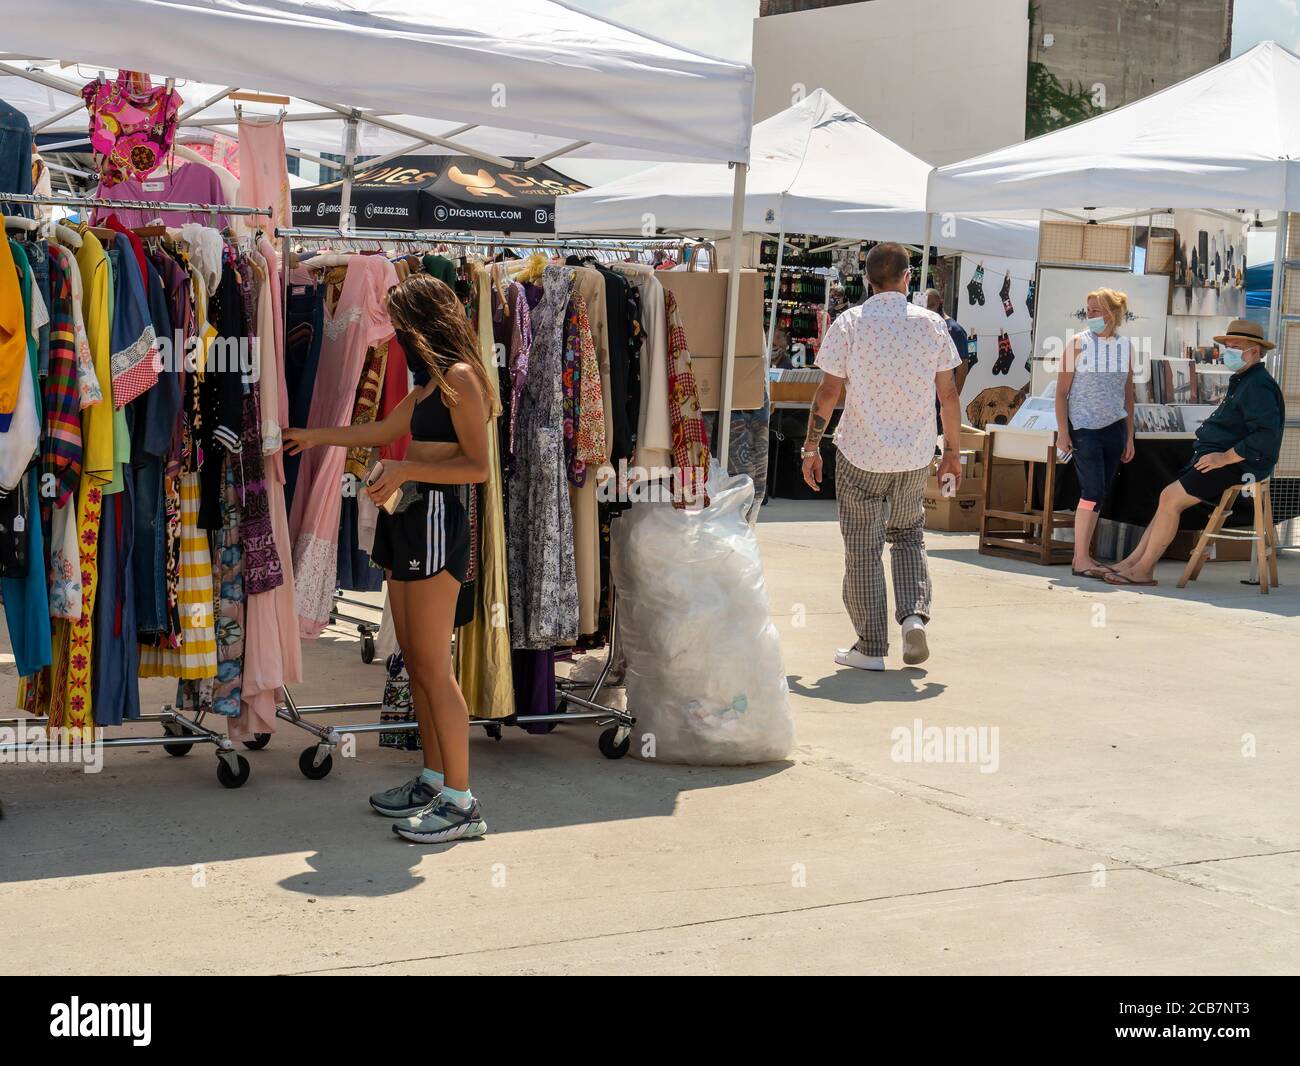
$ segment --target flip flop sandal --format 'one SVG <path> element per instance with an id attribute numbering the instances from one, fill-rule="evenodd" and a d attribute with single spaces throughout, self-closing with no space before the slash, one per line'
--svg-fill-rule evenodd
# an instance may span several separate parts
<path id="1" fill-rule="evenodd" d="M 1104 570 L 1101 568 L 1091 568 L 1083 570 L 1079 570 L 1072 568 L 1072 575 L 1076 577 L 1080 577 L 1103 581 L 1107 580 L 1106 574 L 1114 572 Z"/>
<path id="2" fill-rule="evenodd" d="M 1143 581 L 1137 581 L 1116 573 L 1111 573 L 1103 578 L 1105 582 L 1116 586 L 1147 587 L 1154 587 L 1158 586 L 1157 580 Z"/>

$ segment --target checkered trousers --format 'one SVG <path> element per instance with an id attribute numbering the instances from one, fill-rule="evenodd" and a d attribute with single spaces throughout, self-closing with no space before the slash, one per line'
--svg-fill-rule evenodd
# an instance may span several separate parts
<path id="1" fill-rule="evenodd" d="M 865 655 L 883 657 L 888 653 L 889 633 L 886 589 L 882 560 L 883 545 L 889 542 L 897 623 L 914 614 L 928 620 L 931 606 L 931 590 L 923 532 L 924 513 L 923 494 L 929 468 L 898 472 L 868 472 L 853 466 L 841 452 L 836 461 L 836 490 L 840 526 L 845 545 L 845 572 L 842 596 L 858 637 L 855 647 Z"/>

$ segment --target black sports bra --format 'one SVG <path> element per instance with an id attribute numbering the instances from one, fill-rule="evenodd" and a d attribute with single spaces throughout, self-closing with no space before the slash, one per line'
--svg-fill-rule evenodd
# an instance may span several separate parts
<path id="1" fill-rule="evenodd" d="M 450 411 L 444 401 L 441 388 L 435 388 L 427 397 L 416 404 L 413 410 L 410 429 L 413 441 L 458 443 L 458 439 Z"/>

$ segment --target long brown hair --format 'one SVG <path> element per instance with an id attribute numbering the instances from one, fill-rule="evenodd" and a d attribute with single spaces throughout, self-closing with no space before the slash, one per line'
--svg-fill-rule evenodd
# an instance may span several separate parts
<path id="1" fill-rule="evenodd" d="M 415 274 L 389 291 L 386 308 L 394 328 L 404 332 L 406 340 L 417 349 L 413 353 L 427 366 L 433 383 L 442 391 L 444 401 L 450 408 L 458 402 L 458 395 L 447 383 L 445 375 L 456 362 L 467 363 L 480 382 L 489 419 L 500 414 L 499 404 L 495 401 L 496 393 L 483 360 L 477 338 L 463 306 L 453 289 L 442 281 L 427 274 Z"/>

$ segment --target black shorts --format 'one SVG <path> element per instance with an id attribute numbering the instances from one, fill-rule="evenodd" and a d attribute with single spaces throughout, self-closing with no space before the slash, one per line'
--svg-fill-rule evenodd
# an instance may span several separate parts
<path id="1" fill-rule="evenodd" d="M 1196 456 L 1179 474 L 1177 480 L 1188 494 L 1206 502 L 1217 504 L 1224 491 L 1236 485 L 1243 485 L 1248 481 L 1248 475 L 1241 463 L 1235 463 L 1204 473 L 1195 468 Z"/>
<path id="2" fill-rule="evenodd" d="M 381 509 L 378 517 L 372 554 L 373 562 L 388 571 L 390 581 L 414 581 L 426 579 L 446 570 L 463 582 L 467 573 L 470 556 L 470 534 L 468 517 L 454 487 L 421 484 L 412 486 L 402 509 L 391 515 Z"/>
<path id="3" fill-rule="evenodd" d="M 1108 426 L 1099 429 L 1069 428 L 1073 452 L 1072 460 L 1079 483 L 1081 501 L 1090 501 L 1099 509 L 1120 467 L 1123 453 L 1127 443 L 1127 419 L 1120 419 Z"/>

